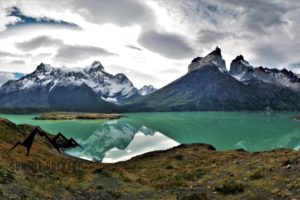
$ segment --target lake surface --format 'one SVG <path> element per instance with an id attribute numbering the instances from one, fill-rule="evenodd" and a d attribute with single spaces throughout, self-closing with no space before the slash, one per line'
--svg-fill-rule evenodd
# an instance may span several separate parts
<path id="1" fill-rule="evenodd" d="M 138 113 L 122 114 L 127 116 L 116 120 L 86 120 L 40 121 L 32 119 L 37 115 L 8 115 L 0 114 L 0 117 L 6 118 L 18 124 L 26 123 L 39 126 L 45 130 L 53 134 L 60 132 L 68 137 L 72 137 L 82 145 L 83 149 L 77 148 L 66 151 L 66 153 L 75 156 L 86 159 L 102 162 L 114 162 L 126 160 L 149 151 L 167 149 L 180 144 L 199 143 L 204 143 L 211 144 L 218 150 L 244 149 L 248 151 L 263 151 L 278 148 L 300 149 L 300 122 L 293 118 L 300 113 L 284 112 L 276 112 L 272 113 L 260 112 L 173 112 L 171 113 Z"/>

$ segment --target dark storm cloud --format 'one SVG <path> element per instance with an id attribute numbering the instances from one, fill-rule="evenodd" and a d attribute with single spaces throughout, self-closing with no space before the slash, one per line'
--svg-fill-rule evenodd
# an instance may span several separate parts
<path id="1" fill-rule="evenodd" d="M 199 32 L 198 37 L 198 42 L 201 44 L 208 44 L 215 43 L 219 41 L 232 36 L 232 34 L 217 31 L 209 30 L 203 30 Z"/>
<path id="2" fill-rule="evenodd" d="M 25 15 L 24 15 L 18 7 L 12 7 L 7 9 L 7 16 L 11 16 L 19 18 L 19 21 L 15 23 L 11 24 L 7 24 L 6 27 L 9 28 L 15 27 L 21 25 L 31 25 L 35 24 L 46 25 L 55 25 L 68 27 L 70 28 L 81 29 L 77 24 L 69 22 L 67 22 L 63 20 L 56 20 L 44 17 L 38 18 L 33 17 Z"/>
<path id="3" fill-rule="evenodd" d="M 91 0 L 86 0 L 84 1 L 79 0 L 71 2 L 70 6 L 72 7 L 88 20 L 94 23 L 98 23 L 102 24 L 105 23 L 110 23 L 115 24 L 121 26 L 130 26 L 136 24 L 150 25 L 153 21 L 155 17 L 152 10 L 146 5 L 145 1 L 131 0 L 103 0 L 99 1 Z"/>
<path id="4" fill-rule="evenodd" d="M 39 21 L 44 22 L 48 21 L 56 23 L 56 13 L 62 16 L 68 16 L 68 12 L 73 13 L 79 17 L 78 24 L 82 21 L 90 22 L 101 25 L 106 23 L 124 27 L 125 26 L 141 25 L 141 33 L 138 40 L 141 47 L 157 53 L 165 57 L 174 59 L 187 58 L 192 58 L 195 52 L 206 51 L 216 46 L 221 46 L 226 59 L 234 57 L 238 54 L 243 53 L 245 57 L 249 57 L 249 61 L 254 65 L 261 65 L 274 67 L 279 66 L 288 66 L 289 63 L 299 63 L 298 57 L 300 53 L 298 38 L 300 37 L 300 24 L 299 20 L 300 6 L 300 1 L 292 0 L 190 0 L 152 0 L 148 1 L 136 0 L 66 0 L 64 1 L 56 0 L 50 1 L 36 1 L 32 7 L 27 4 L 18 3 L 13 5 L 21 9 L 21 11 L 15 8 L 11 9 L 10 15 L 21 19 L 21 21 L 9 20 L 12 23 L 32 22 L 36 23 Z M 161 10 L 156 10 L 156 6 L 151 6 L 158 2 L 158 7 L 165 9 L 172 23 L 166 24 L 155 23 L 159 20 Z M 62 50 L 68 48 L 62 44 L 57 46 L 60 52 L 52 52 L 60 59 L 72 57 L 67 52 Z M 170 26 L 179 26 L 172 30 L 177 30 L 177 33 L 169 33 L 159 32 L 165 24 L 166 30 Z M 181 36 L 181 27 L 190 40 L 189 42 Z M 69 16 L 68 20 L 62 21 L 58 21 L 62 24 L 68 26 L 68 21 L 72 21 L 73 18 Z M 19 56 L 13 54 L 2 53 L 2 57 L 10 57 Z M 77 55 L 72 59 L 83 58 L 79 52 L 75 50 Z M 139 50 L 139 48 L 131 45 L 128 48 Z M 33 12 L 35 17 L 39 16 L 38 18 L 30 17 Z M 145 55 L 147 55 L 147 51 L 142 51 Z M 102 54 L 107 51 L 102 49 Z M 97 51 L 92 51 L 91 56 Z M 42 17 L 47 15 L 47 19 Z M 83 28 L 85 23 L 81 23 Z M 148 30 L 149 27 L 154 30 Z"/>
<path id="5" fill-rule="evenodd" d="M 249 1 L 235 0 L 193 0 L 189 1 L 179 0 L 175 0 L 171 2 L 166 0 L 155 0 L 161 2 L 169 10 L 176 12 L 175 14 L 184 24 L 188 24 L 190 28 L 190 35 L 197 35 L 194 48 L 198 49 L 208 49 L 214 46 L 220 46 L 224 47 L 223 51 L 227 58 L 236 56 L 238 54 L 242 53 L 250 57 L 249 61 L 256 65 L 261 65 L 273 67 L 279 67 L 286 66 L 290 63 L 297 62 L 297 58 L 300 52 L 298 39 L 300 35 L 299 12 L 300 14 L 300 1 L 286 0 L 253 0 Z"/>
<path id="6" fill-rule="evenodd" d="M 233 3 L 236 5 L 240 5 L 243 9 L 241 12 L 239 17 L 240 17 L 244 26 L 248 28 L 248 30 L 251 30 L 256 31 L 262 33 L 266 33 L 266 29 L 278 26 L 286 25 L 288 23 L 281 17 L 290 9 L 281 3 L 274 3 L 274 1 L 260 1 L 254 0 L 252 1 L 239 1 L 241 2 L 234 1 Z"/>
<path id="7" fill-rule="evenodd" d="M 287 25 L 288 21 L 284 19 L 284 15 L 291 10 L 297 8 L 297 6 L 286 1 L 270 0 L 253 0 L 249 1 L 233 0 L 213 0 L 209 1 L 199 0 L 192 3 L 188 1 L 181 1 L 182 3 L 180 6 L 183 12 L 183 15 L 196 23 L 198 23 L 201 30 L 211 29 L 213 27 L 220 32 L 225 33 L 228 27 L 234 31 L 239 28 L 239 31 L 234 33 L 237 35 L 244 34 L 245 31 L 248 34 L 266 34 L 274 28 L 281 28 Z M 203 22 L 206 26 L 200 26 Z M 228 35 L 231 31 L 227 31 Z"/>
<path id="8" fill-rule="evenodd" d="M 16 47 L 24 51 L 29 51 L 37 49 L 43 47 L 49 47 L 58 46 L 62 44 L 63 43 L 62 40 L 57 39 L 46 36 L 39 36 L 41 37 L 37 37 L 24 42 L 16 43 Z"/>
<path id="9" fill-rule="evenodd" d="M 274 47 L 273 45 L 263 44 L 255 46 L 250 50 L 254 51 L 256 56 L 255 61 L 257 65 L 262 65 L 266 67 L 272 67 L 270 68 L 279 67 L 284 64 L 284 62 L 288 60 L 288 56 L 286 51 L 283 49 Z"/>
<path id="10" fill-rule="evenodd" d="M 54 58 L 59 60 L 62 61 L 77 61 L 88 58 L 98 56 L 118 56 L 117 54 L 110 52 L 102 48 L 90 46 L 78 45 L 63 45 L 58 49 L 57 53 Z"/>
<path id="11" fill-rule="evenodd" d="M 185 58 L 192 57 L 194 54 L 193 50 L 182 36 L 176 34 L 168 33 L 164 33 L 158 32 L 154 30 L 150 30 L 150 31 L 143 32 L 140 36 L 138 40 L 141 45 L 149 50 L 157 53 L 165 57 L 173 59 L 181 59 Z"/>
<path id="12" fill-rule="evenodd" d="M 227 0 L 225 4 L 222 0 L 216 0 L 220 5 L 229 5 L 229 7 L 236 8 L 239 12 L 234 21 L 236 21 L 236 27 L 232 27 L 231 33 L 247 35 L 247 37 L 241 38 L 235 38 L 236 40 L 240 39 L 245 44 L 243 48 L 245 49 L 249 49 L 250 53 L 255 57 L 253 60 L 256 65 L 261 65 L 271 67 L 285 67 L 294 60 L 298 55 L 300 53 L 299 42 L 293 38 L 299 38 L 299 26 L 298 17 L 289 14 L 295 11 L 299 13 L 300 3 L 299 1 L 291 1 L 269 0 L 262 1 L 260 0 L 245 1 L 231 0 Z M 297 26 L 296 31 L 290 28 Z M 226 19 L 223 23 L 226 25 Z"/>

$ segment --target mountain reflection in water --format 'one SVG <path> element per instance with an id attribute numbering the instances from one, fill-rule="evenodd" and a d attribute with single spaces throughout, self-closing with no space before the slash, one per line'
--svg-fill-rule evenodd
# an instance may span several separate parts
<path id="1" fill-rule="evenodd" d="M 108 163 L 122 161 L 127 160 L 135 156 L 151 151 L 165 149 L 178 145 L 179 143 L 167 137 L 162 134 L 144 126 L 139 126 L 136 124 L 121 120 L 115 120 L 104 123 L 89 137 L 83 141 L 79 141 L 83 148 L 84 149 L 79 148 L 68 150 L 64 153 L 74 156 L 89 160 Z"/>
<path id="2" fill-rule="evenodd" d="M 7 115 L 1 114 L 0 117 L 6 118 L 18 124 L 30 124 L 39 126 L 50 133 L 57 134 L 59 131 L 69 138 L 73 138 L 85 148 L 83 149 L 78 148 L 66 151 L 69 154 L 91 160 L 102 162 L 115 162 L 129 159 L 132 157 L 151 151 L 166 149 L 170 148 L 179 144 L 200 143 L 205 143 L 213 145 L 218 151 L 237 149 L 243 148 L 248 151 L 264 151 L 277 148 L 300 149 L 300 122 L 294 119 L 300 113 L 290 112 L 187 112 L 158 112 L 156 113 L 127 113 L 126 116 L 117 120 L 108 121 L 98 120 L 34 120 L 35 115 Z"/>
<path id="3" fill-rule="evenodd" d="M 263 151 L 278 148 L 298 149 L 300 145 L 300 122 L 293 119 L 294 113 L 274 113 L 270 114 L 262 112 L 183 112 L 181 113 L 136 113 L 128 114 L 128 116 L 117 120 L 107 122 L 102 124 L 86 139 L 79 140 L 79 142 L 84 148 L 83 150 L 78 148 L 68 151 L 68 154 L 86 159 L 102 162 L 114 162 L 131 159 L 130 158 L 150 151 L 159 150 L 170 148 L 179 144 L 200 143 L 205 143 L 213 145 L 217 150 L 244 149 L 248 151 Z"/>

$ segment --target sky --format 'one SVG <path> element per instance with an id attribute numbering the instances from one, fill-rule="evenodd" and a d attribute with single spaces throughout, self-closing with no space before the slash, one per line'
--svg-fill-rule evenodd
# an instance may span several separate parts
<path id="1" fill-rule="evenodd" d="M 232 60 L 240 54 L 255 67 L 261 66 L 280 69 L 287 68 L 300 74 L 300 1 L 288 0 L 148 0 L 50 0 L 0 0 L 0 84 L 11 78 L 17 78 L 9 72 L 31 73 L 41 61 L 56 67 L 84 67 L 89 65 L 94 61 L 100 61 L 107 72 L 114 74 L 123 73 L 139 88 L 146 84 L 151 84 L 159 88 L 187 73 L 187 67 L 193 58 L 206 55 L 218 46 L 222 49 L 222 54 L 228 69 Z"/>

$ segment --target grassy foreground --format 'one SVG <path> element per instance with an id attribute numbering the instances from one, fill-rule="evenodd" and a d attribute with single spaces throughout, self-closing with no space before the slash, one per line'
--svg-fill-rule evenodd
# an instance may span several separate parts
<path id="1" fill-rule="evenodd" d="M 122 116 L 121 115 L 115 114 L 95 113 L 82 113 L 84 114 L 78 113 L 60 113 L 55 112 L 51 113 L 46 113 L 36 117 L 33 119 L 40 120 L 65 120 L 84 119 L 118 119 Z"/>
<path id="2" fill-rule="evenodd" d="M 34 127 L 27 125 L 17 125 L 5 119 L 0 119 L 0 199 L 136 199 L 189 199 L 193 200 L 204 199 L 300 199 L 300 152 L 282 149 L 260 153 L 250 153 L 242 151 L 235 151 L 217 152 L 212 146 L 203 144 L 183 145 L 164 151 L 150 152 L 127 161 L 114 164 L 108 164 L 94 163 L 64 156 L 55 151 L 43 138 L 36 137 L 29 157 L 25 156 L 26 148 L 18 147 L 8 154 L 8 150 L 18 141 L 22 141 Z"/>

